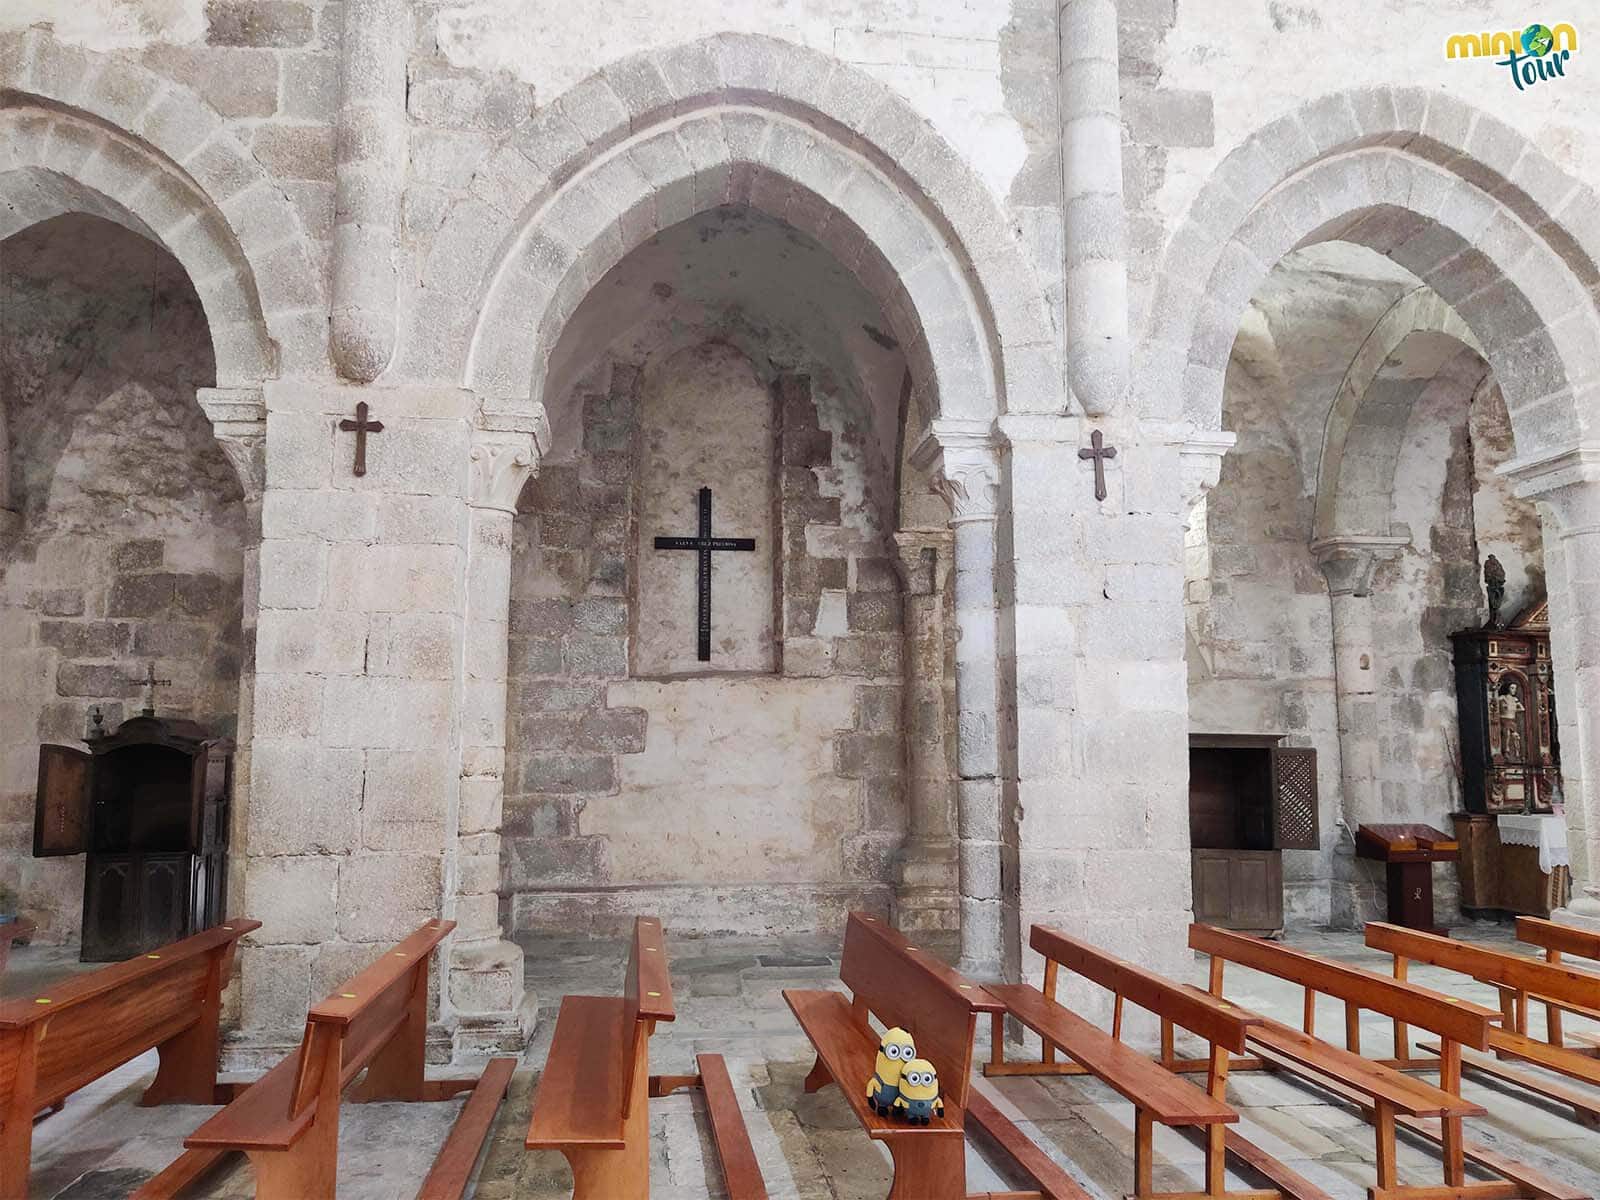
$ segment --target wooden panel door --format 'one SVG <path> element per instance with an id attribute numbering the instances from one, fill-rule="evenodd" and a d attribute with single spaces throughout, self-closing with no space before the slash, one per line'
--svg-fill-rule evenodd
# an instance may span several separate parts
<path id="1" fill-rule="evenodd" d="M 1195 920 L 1218 927 L 1256 933 L 1275 933 L 1283 928 L 1281 853 L 1274 851 L 1216 850 L 1204 849 L 1191 852 Z"/>
<path id="2" fill-rule="evenodd" d="M 91 754 L 72 747 L 48 744 L 40 746 L 35 810 L 33 854 L 37 857 L 72 855 L 85 852 L 88 846 L 89 834 Z"/>

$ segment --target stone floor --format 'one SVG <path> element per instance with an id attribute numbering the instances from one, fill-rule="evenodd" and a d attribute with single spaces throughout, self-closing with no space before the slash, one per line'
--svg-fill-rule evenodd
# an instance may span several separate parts
<path id="1" fill-rule="evenodd" d="M 807 1097 L 800 1088 L 811 1057 L 780 995 L 783 987 L 837 985 L 837 946 L 819 938 L 774 941 L 669 939 L 679 1019 L 652 1040 L 652 1071 L 691 1072 L 696 1052 L 725 1054 L 774 1200 L 865 1200 L 885 1196 L 890 1178 L 887 1155 L 862 1135 L 835 1088 Z M 64 1112 L 39 1123 L 35 1136 L 33 1195 L 76 1200 L 124 1196 L 179 1151 L 182 1137 L 213 1110 L 194 1108 L 140 1109 L 133 1102 L 154 1068 L 148 1055 L 75 1095 Z M 543 940 L 528 945 L 528 981 L 541 1003 L 540 1026 L 497 1122 L 472 1192 L 479 1200 L 556 1200 L 570 1195 L 570 1176 L 560 1155 L 522 1149 L 531 1096 L 562 994 L 618 991 L 623 944 Z M 1229 1100 L 1242 1111 L 1241 1132 L 1337 1197 L 1358 1200 L 1372 1181 L 1372 1133 L 1356 1113 L 1284 1078 L 1241 1072 L 1230 1079 Z M 1119 1197 L 1131 1187 L 1132 1108 L 1096 1081 L 1011 1079 L 981 1084 L 1030 1135 L 1098 1197 Z M 341 1116 L 340 1196 L 360 1200 L 412 1197 L 461 1103 L 346 1106 Z M 1554 1110 L 1468 1080 L 1466 1094 L 1492 1107 L 1493 1116 L 1471 1122 L 1470 1136 L 1590 1191 L 1600 1191 L 1600 1138 Z M 723 1195 L 698 1098 L 684 1094 L 651 1102 L 653 1196 L 658 1200 L 700 1200 Z M 1236 969 L 1229 976 L 1230 999 L 1297 1023 L 1302 993 L 1268 978 Z M 1201 1153 L 1171 1131 L 1157 1129 L 1159 1190 L 1198 1189 Z M 24 948 L 15 953 L 5 991 L 24 995 L 76 966 L 58 951 Z M 989 1145 L 969 1143 L 969 1191 L 1026 1187 Z M 1381 969 L 1383 962 L 1353 935 L 1321 933 L 1292 938 L 1302 948 Z M 1413 967 L 1413 981 L 1494 1005 L 1493 991 L 1441 972 Z M 1400 1164 L 1403 1181 L 1438 1183 L 1437 1158 L 1421 1146 L 1402 1143 Z M 248 1168 L 239 1164 L 195 1194 L 227 1198 L 251 1195 Z M 1476 926 L 1459 934 L 1509 949 L 1516 945 L 1504 927 Z M 1386 1052 L 1389 1025 L 1369 1019 L 1363 1034 L 1370 1051 Z M 1327 1001 L 1319 1014 L 1326 1030 L 1342 1029 L 1342 1009 Z M 1187 960 L 1166 970 L 1199 978 L 1200 963 Z"/>

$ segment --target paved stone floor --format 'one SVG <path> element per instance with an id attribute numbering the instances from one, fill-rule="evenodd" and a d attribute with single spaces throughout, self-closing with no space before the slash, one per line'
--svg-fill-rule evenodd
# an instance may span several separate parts
<path id="1" fill-rule="evenodd" d="M 837 946 L 819 938 L 774 941 L 670 939 L 679 1020 L 660 1029 L 651 1044 L 653 1072 L 692 1072 L 695 1053 L 712 1050 L 726 1055 L 774 1200 L 876 1200 L 886 1194 L 890 1177 L 887 1156 L 860 1133 L 836 1089 L 805 1097 L 800 1083 L 810 1063 L 807 1047 L 780 996 L 783 987 L 837 985 Z M 179 1151 L 181 1138 L 213 1110 L 197 1108 L 138 1109 L 134 1102 L 154 1068 L 148 1055 L 83 1091 L 36 1129 L 33 1184 L 36 1197 L 122 1197 Z M 560 1155 L 522 1150 L 530 1102 L 561 994 L 617 992 L 624 946 L 619 942 L 538 941 L 528 943 L 528 977 L 541 1005 L 539 1030 L 501 1112 L 471 1194 L 481 1200 L 558 1200 L 569 1195 L 570 1176 Z M 1372 1181 L 1372 1133 L 1355 1112 L 1287 1079 L 1243 1072 L 1230 1078 L 1229 1100 L 1241 1110 L 1243 1133 L 1339 1198 L 1358 1200 Z M 1096 1081 L 1011 1079 L 982 1084 L 1030 1135 L 1099 1197 L 1119 1197 L 1131 1187 L 1132 1108 Z M 458 1101 L 445 1104 L 344 1106 L 341 1119 L 340 1196 L 360 1200 L 410 1200 L 460 1106 Z M 1515 1093 L 1468 1081 L 1466 1093 L 1493 1108 L 1492 1116 L 1470 1122 L 1470 1136 L 1590 1191 L 1600 1191 L 1600 1135 Z M 703 1200 L 723 1195 L 698 1098 L 684 1094 L 651 1102 L 653 1196 L 658 1200 Z M 1228 976 L 1231 1000 L 1290 1021 L 1299 1021 L 1301 992 L 1265 977 L 1237 969 Z M 1157 1189 L 1188 1190 L 1200 1187 L 1201 1153 L 1171 1131 L 1157 1129 Z M 26 994 L 75 966 L 61 952 L 22 948 L 5 980 L 7 994 Z M 987 1145 L 968 1145 L 970 1191 L 1025 1186 Z M 1354 935 L 1318 933 L 1292 937 L 1295 945 L 1380 969 L 1385 963 Z M 1492 990 L 1428 968 L 1413 968 L 1414 981 L 1494 1005 Z M 1437 1159 L 1421 1146 L 1402 1143 L 1400 1164 L 1403 1181 L 1438 1183 Z M 196 1194 L 228 1198 L 251 1195 L 248 1168 L 240 1165 L 214 1179 Z M 1475 926 L 1458 934 L 1507 948 L 1516 945 L 1504 927 Z M 1387 1023 L 1368 1019 L 1363 1036 L 1372 1051 L 1385 1052 L 1391 1038 Z M 1342 1029 L 1342 1010 L 1326 1000 L 1320 1016 L 1326 1030 Z M 1199 979 L 1200 963 L 1187 959 L 1167 969 Z"/>

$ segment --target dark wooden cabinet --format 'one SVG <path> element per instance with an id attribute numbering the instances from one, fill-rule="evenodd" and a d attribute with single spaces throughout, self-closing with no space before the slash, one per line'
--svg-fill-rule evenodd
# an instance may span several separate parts
<path id="1" fill-rule="evenodd" d="M 1190 824 L 1193 901 L 1196 920 L 1225 928 L 1265 934 L 1277 933 L 1283 929 L 1282 849 L 1316 849 L 1319 843 L 1316 750 L 1280 746 L 1282 735 L 1194 734 L 1190 738 Z"/>
<path id="2" fill-rule="evenodd" d="M 144 715 L 127 721 L 115 733 L 89 741 L 87 751 L 61 746 L 41 746 L 33 850 L 38 857 L 87 853 L 81 952 L 82 961 L 118 961 L 216 925 L 225 913 L 227 809 L 232 785 L 232 742 L 212 737 L 198 724 Z"/>
<path id="3" fill-rule="evenodd" d="M 1504 627 L 1460 631 L 1452 635 L 1456 674 L 1463 800 L 1469 813 L 1550 812 L 1560 798 L 1560 755 L 1546 602 L 1539 602 Z"/>

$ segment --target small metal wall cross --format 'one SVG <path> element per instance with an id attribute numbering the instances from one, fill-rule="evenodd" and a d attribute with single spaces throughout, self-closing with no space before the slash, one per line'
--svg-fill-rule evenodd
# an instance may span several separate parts
<path id="1" fill-rule="evenodd" d="M 171 686 L 173 680 L 167 679 L 157 679 L 155 672 L 155 664 L 152 660 L 148 665 L 147 674 L 140 682 L 148 693 L 142 715 L 149 716 L 155 716 L 155 688 L 163 686 Z"/>
<path id="2" fill-rule="evenodd" d="M 368 433 L 380 433 L 385 429 L 381 421 L 368 421 L 369 405 L 364 401 L 357 403 L 355 420 L 345 419 L 340 422 L 339 429 L 344 432 L 355 432 L 356 439 L 353 474 L 359 477 L 366 474 L 366 441 Z"/>
<path id="3" fill-rule="evenodd" d="M 1102 432 L 1097 429 L 1091 432 L 1091 449 L 1078 449 L 1079 460 L 1093 460 L 1095 476 L 1095 498 L 1101 502 L 1107 498 L 1107 492 L 1104 470 L 1104 462 L 1117 456 L 1116 447 L 1104 446 Z"/>
<path id="4" fill-rule="evenodd" d="M 653 541 L 656 550 L 692 550 L 698 553 L 698 634 L 697 651 L 698 661 L 709 662 L 711 655 L 711 579 L 712 553 L 718 551 L 755 551 L 755 540 L 748 538 L 717 538 L 712 536 L 712 490 L 703 486 L 698 493 L 698 534 L 691 537 L 659 536 Z"/>

